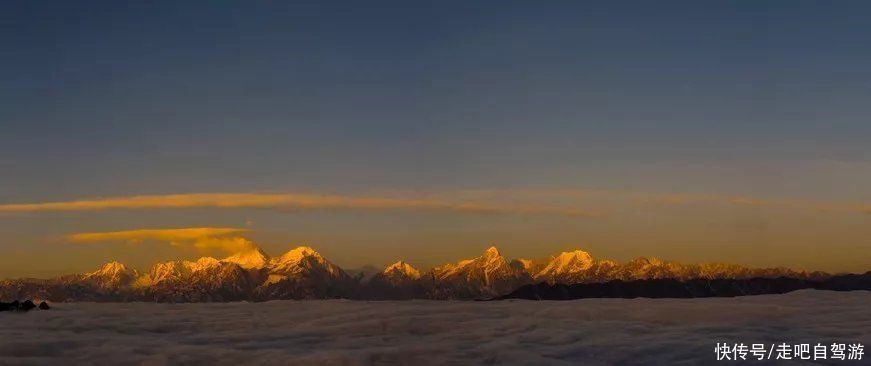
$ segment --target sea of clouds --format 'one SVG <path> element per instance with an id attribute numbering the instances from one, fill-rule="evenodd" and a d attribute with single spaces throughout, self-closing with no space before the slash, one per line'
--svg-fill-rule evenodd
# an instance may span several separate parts
<path id="1" fill-rule="evenodd" d="M 716 364 L 714 349 L 717 342 L 772 343 L 862 343 L 871 346 L 871 291 L 839 292 L 805 290 L 787 294 L 731 298 L 678 299 L 592 299 L 556 302 L 512 301 L 491 302 L 411 301 L 373 302 L 336 300 L 314 301 L 273 301 L 261 303 L 166 304 L 143 303 L 58 303 L 50 310 L 0 314 L 0 365 L 68 364 L 219 365 L 260 364 L 298 365 L 489 364 L 553 365 L 670 364 Z M 867 364 L 867 357 L 862 361 L 836 361 L 832 364 Z M 744 361 L 750 364 L 766 364 L 758 361 Z"/>

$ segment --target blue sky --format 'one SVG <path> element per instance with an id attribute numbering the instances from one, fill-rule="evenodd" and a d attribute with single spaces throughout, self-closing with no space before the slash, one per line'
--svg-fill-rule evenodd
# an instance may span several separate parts
<path id="1" fill-rule="evenodd" d="M 375 196 L 391 192 L 451 192 L 465 190 L 606 190 L 660 194 L 704 194 L 859 205 L 871 202 L 871 125 L 868 121 L 871 90 L 869 4 L 860 1 L 616 2 L 523 2 L 519 1 L 447 2 L 219 2 L 215 3 L 12 1 L 0 10 L 0 101 L 0 204 L 64 201 L 93 197 L 214 192 L 283 192 Z M 0 246 L 33 257 L 47 234 L 154 227 L 240 225 L 263 212 L 172 212 L 147 210 L 129 213 L 124 222 L 106 213 L 5 215 L 0 230 L 10 241 Z M 310 238 L 339 255 L 346 246 L 370 248 L 358 242 L 382 242 L 365 229 L 374 220 L 389 229 L 392 214 L 366 213 L 288 214 L 259 219 L 274 242 Z M 627 256 L 641 251 L 627 238 L 609 240 L 602 230 L 637 231 L 649 218 L 620 218 L 608 224 L 576 224 L 534 218 L 560 234 L 538 254 L 532 250 L 536 225 L 528 225 L 530 240 L 508 245 L 523 255 L 543 255 L 578 243 L 599 242 L 604 255 Z M 424 227 L 454 225 L 440 240 L 459 242 L 451 255 L 517 237 L 507 233 L 522 220 L 410 213 L 401 216 Z M 730 240 L 770 246 L 767 264 L 786 239 L 758 226 L 789 231 L 799 218 L 755 212 L 719 214 L 754 223 L 757 231 L 723 230 Z M 866 213 L 821 223 L 814 233 L 844 232 L 837 242 L 867 248 Z M 705 240 L 662 234 L 686 225 L 700 212 L 681 212 L 656 240 L 691 249 Z M 842 262 L 794 258 L 782 263 L 833 268 Z M 395 242 L 434 240 L 414 225 Z M 373 258 L 336 258 L 350 265 L 371 262 Z M 807 249 L 834 244 L 823 239 L 805 244 Z M 100 249 L 88 261 L 119 254 Z M 492 227 L 492 232 L 471 234 L 467 228 Z M 665 247 L 661 250 L 678 257 L 687 252 Z M 345 239 L 331 237 L 336 229 L 348 233 Z M 444 258 L 420 257 L 428 265 Z M 83 249 L 55 244 L 70 252 Z"/>

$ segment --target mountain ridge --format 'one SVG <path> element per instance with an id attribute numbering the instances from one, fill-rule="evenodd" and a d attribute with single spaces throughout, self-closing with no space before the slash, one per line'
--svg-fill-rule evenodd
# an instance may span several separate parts
<path id="1" fill-rule="evenodd" d="M 787 277 L 805 281 L 821 281 L 833 276 L 827 273 L 799 271 L 783 268 L 750 268 L 738 265 L 717 263 L 685 264 L 663 260 L 653 257 L 639 257 L 624 263 L 595 258 L 589 253 L 578 249 L 557 254 L 544 261 L 505 258 L 495 246 L 490 246 L 479 256 L 441 265 L 423 272 L 401 259 L 368 277 L 352 276 L 309 246 L 298 246 L 276 257 L 271 257 L 253 245 L 224 258 L 203 257 L 196 260 L 175 260 L 156 263 L 148 270 L 141 272 L 113 260 L 90 272 L 61 276 L 50 279 L 14 279 L 0 280 L 0 298 L 37 298 L 55 301 L 145 301 L 178 302 L 340 298 L 365 299 L 472 299 L 493 298 L 509 294 L 524 286 L 539 284 L 568 285 L 606 283 L 612 281 L 673 280 L 677 281 L 767 278 Z"/>

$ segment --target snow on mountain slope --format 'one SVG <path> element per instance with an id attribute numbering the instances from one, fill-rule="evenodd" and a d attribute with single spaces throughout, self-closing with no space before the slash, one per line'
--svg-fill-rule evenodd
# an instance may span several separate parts
<path id="1" fill-rule="evenodd" d="M 269 264 L 269 258 L 259 247 L 254 247 L 249 249 L 241 251 L 221 260 L 221 261 L 234 263 L 245 269 L 258 269 L 263 268 Z"/>
<path id="2" fill-rule="evenodd" d="M 589 253 L 579 250 L 568 252 L 563 252 L 556 256 L 552 257 L 550 261 L 538 273 L 534 274 L 534 279 L 553 282 L 570 277 L 575 276 L 590 269 L 593 265 L 593 258 Z"/>
<path id="3" fill-rule="evenodd" d="M 87 282 L 92 283 L 104 288 L 109 288 L 127 285 L 134 281 L 139 275 L 137 271 L 129 269 L 123 264 L 116 261 L 113 261 L 105 264 L 96 270 L 82 275 L 82 280 Z"/>
<path id="4" fill-rule="evenodd" d="M 409 286 L 421 278 L 421 274 L 420 271 L 409 264 L 402 261 L 398 261 L 388 266 L 382 271 L 374 275 L 370 280 L 370 284 L 382 286 L 391 286 L 395 287 L 404 286 Z"/>
<path id="5" fill-rule="evenodd" d="M 427 297 L 421 281 L 421 272 L 411 265 L 402 261 L 398 261 L 388 266 L 382 271 L 372 276 L 367 285 L 367 289 L 364 293 L 362 297 L 376 299 L 402 299 Z"/>
<path id="6" fill-rule="evenodd" d="M 368 279 L 351 276 L 310 247 L 301 246 L 271 259 L 257 247 L 247 248 L 224 259 L 202 257 L 195 261 L 181 260 L 156 263 L 146 272 L 140 273 L 117 262 L 110 262 L 91 272 L 57 277 L 46 280 L 7 280 L 0 282 L 0 293 L 27 295 L 59 300 L 120 301 L 131 299 L 174 302 L 330 298 L 336 297 L 386 299 L 426 298 L 431 299 L 458 299 L 483 298 L 506 294 L 521 286 L 535 282 L 561 283 L 566 284 L 648 279 L 738 279 L 787 277 L 801 279 L 822 280 L 831 277 L 827 273 L 797 271 L 784 268 L 753 269 L 733 264 L 708 263 L 702 264 L 683 264 L 644 256 L 624 263 L 594 258 L 588 253 L 580 250 L 563 252 L 543 262 L 524 259 L 508 260 L 493 246 L 477 257 L 435 267 L 425 273 L 402 261 L 391 264 Z"/>
<path id="7" fill-rule="evenodd" d="M 491 246 L 480 256 L 473 259 L 464 260 L 454 264 L 448 264 L 432 269 L 428 275 L 432 277 L 434 282 L 433 296 L 437 298 L 444 297 L 473 297 L 488 296 L 506 291 L 532 281 L 531 276 L 522 266 L 514 265 L 501 255 L 496 247 Z"/>
<path id="8" fill-rule="evenodd" d="M 398 261 L 393 264 L 389 265 L 382 273 L 386 276 L 391 277 L 397 277 L 415 279 L 419 279 L 421 275 L 420 271 L 415 268 L 411 265 L 402 261 Z"/>
<path id="9" fill-rule="evenodd" d="M 144 287 L 153 286 L 166 281 L 174 282 L 183 281 L 193 273 L 220 266 L 221 262 L 215 258 L 209 257 L 203 257 L 195 261 L 180 260 L 163 262 L 153 265 L 149 271 L 141 275 L 136 281 L 137 287 Z"/>
<path id="10" fill-rule="evenodd" d="M 270 274 L 274 274 L 287 276 L 296 275 L 302 275 L 314 273 L 323 273 L 330 277 L 340 277 L 347 276 L 342 269 L 327 260 L 316 251 L 310 247 L 306 246 L 301 246 L 287 252 L 281 256 L 273 259 L 269 262 L 268 266 Z"/>
<path id="11" fill-rule="evenodd" d="M 514 265 L 521 267 L 525 271 L 531 275 L 533 275 L 541 271 L 545 267 L 547 263 L 543 263 L 537 260 L 523 258 L 519 258 L 513 260 Z"/>
<path id="12" fill-rule="evenodd" d="M 270 299 L 339 297 L 350 291 L 353 286 L 353 280 L 339 267 L 327 260 L 311 247 L 301 246 L 269 261 L 267 278 L 257 289 L 257 297 Z"/>

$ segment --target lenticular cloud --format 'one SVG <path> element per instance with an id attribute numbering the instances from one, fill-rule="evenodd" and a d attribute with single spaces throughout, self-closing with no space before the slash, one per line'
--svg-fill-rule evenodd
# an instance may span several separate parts
<path id="1" fill-rule="evenodd" d="M 248 229 L 234 228 L 223 228 L 203 227 L 201 228 L 157 229 L 144 229 L 109 232 L 79 233 L 68 236 L 68 240 L 75 243 L 110 242 L 131 242 L 136 243 L 150 240 L 169 243 L 175 245 L 191 244 L 200 249 L 219 249 L 231 254 L 259 249 L 254 243 L 238 235 L 248 232 Z"/>

